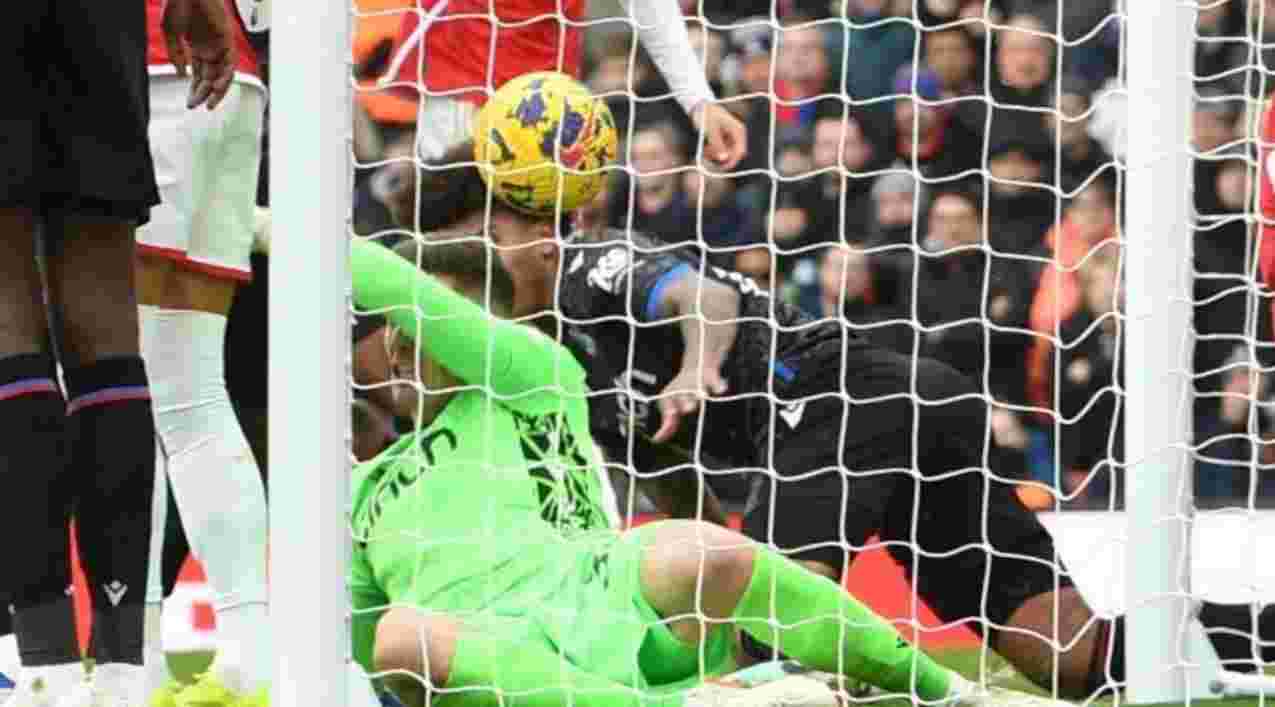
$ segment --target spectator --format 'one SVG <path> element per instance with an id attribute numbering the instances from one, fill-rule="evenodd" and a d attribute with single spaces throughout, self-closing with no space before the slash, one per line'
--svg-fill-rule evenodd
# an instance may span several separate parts
<path id="1" fill-rule="evenodd" d="M 1215 88 L 1204 88 L 1199 91 L 1195 104 L 1192 119 L 1192 145 L 1196 152 L 1203 155 L 1215 152 L 1234 140 L 1236 119 L 1240 116 L 1244 100 L 1233 95 L 1228 95 Z"/>
<path id="2" fill-rule="evenodd" d="M 879 289 L 877 279 L 878 273 L 873 260 L 862 250 L 841 243 L 822 249 L 819 261 L 816 301 L 807 306 L 815 316 L 833 318 L 841 317 L 851 330 L 876 344 L 903 354 L 913 354 L 915 331 L 897 296 L 899 290 L 892 282 Z"/>
<path id="3" fill-rule="evenodd" d="M 820 25 L 789 22 L 781 29 L 776 56 L 774 95 L 781 101 L 775 104 L 775 115 L 779 125 L 809 126 L 815 119 L 817 107 L 814 99 L 829 90 L 831 74 L 825 33 Z"/>
<path id="4" fill-rule="evenodd" d="M 586 80 L 588 87 L 596 94 L 618 93 L 631 92 L 635 86 L 641 85 L 652 77 L 652 68 L 641 49 L 635 55 L 633 45 L 634 39 L 628 32 L 618 32 L 607 36 L 595 56 L 592 68 Z M 628 97 L 621 97 L 626 103 Z"/>
<path id="5" fill-rule="evenodd" d="M 914 73 L 910 66 L 899 69 L 893 89 L 901 97 L 894 101 L 894 125 L 897 158 L 910 167 L 914 165 L 926 179 L 940 179 L 957 175 L 968 170 L 978 170 L 981 166 L 979 133 L 968 130 L 964 121 L 954 119 L 954 106 L 949 103 L 938 104 L 941 98 L 939 78 L 932 70 L 924 68 Z"/>
<path id="6" fill-rule="evenodd" d="M 1039 126 L 1039 111 L 1053 104 L 1052 78 L 1055 61 L 1055 41 L 1044 24 L 1033 15 L 1019 14 L 1011 17 L 1006 28 L 998 31 L 994 54 L 994 78 L 990 86 L 991 96 L 996 102 L 989 134 L 991 139 L 1007 132 L 1022 130 L 1022 124 L 1029 123 Z"/>
<path id="7" fill-rule="evenodd" d="M 962 186 L 941 187 L 930 206 L 927 235 L 916 282 L 916 314 L 925 334 L 921 353 L 941 360 L 989 387 L 994 402 L 1021 404 L 1026 400 L 1022 368 L 1032 336 L 1004 328 L 1026 330 L 1031 303 L 1034 268 L 1024 260 L 986 252 L 982 247 L 983 238 L 982 201 L 978 192 Z M 1000 439 L 1001 445 L 1024 449 L 1026 440 Z"/>
<path id="8" fill-rule="evenodd" d="M 917 183 L 915 177 L 901 164 L 895 163 L 890 171 L 877 177 L 870 192 L 873 206 L 874 220 L 871 237 L 867 240 L 870 247 L 910 245 L 915 242 L 914 229 L 917 195 Z"/>
<path id="9" fill-rule="evenodd" d="M 939 96 L 943 99 L 979 95 L 983 92 L 979 79 L 980 57 L 980 44 L 963 26 L 952 26 L 944 29 L 928 31 L 923 37 L 924 63 L 934 71 L 939 81 Z"/>
<path id="10" fill-rule="evenodd" d="M 1049 362 L 1048 371 L 1061 373 L 1056 385 L 1058 392 L 1057 413 L 1057 457 L 1062 469 L 1061 490 L 1092 505 L 1108 497 L 1114 485 L 1114 470 L 1123 460 L 1123 435 L 1119 392 L 1122 381 L 1122 356 L 1119 331 L 1119 259 L 1116 250 L 1099 251 L 1077 274 L 1080 297 L 1079 306 L 1059 326 L 1059 336 L 1064 345 L 1053 353 L 1061 360 Z"/>
<path id="11" fill-rule="evenodd" d="M 682 186 L 683 174 L 688 170 L 685 137 L 671 122 L 659 122 L 640 126 L 635 130 L 629 143 L 629 176 L 614 191 L 610 209 L 612 226 L 623 228 L 630 227 L 668 238 L 681 240 L 691 237 L 686 216 L 685 195 Z"/>
<path id="12" fill-rule="evenodd" d="M 760 235 L 735 197 L 736 190 L 735 181 L 729 178 L 707 175 L 696 168 L 682 174 L 683 198 L 681 202 L 685 220 L 682 224 L 683 234 L 698 234 L 702 243 L 707 246 L 710 260 L 720 261 L 724 254 L 722 250 L 754 240 Z"/>
<path id="13" fill-rule="evenodd" d="M 708 26 L 700 20 L 688 19 L 686 23 L 691 47 L 704 68 L 706 77 L 715 96 L 720 98 L 727 95 L 723 75 L 723 64 L 728 48 L 727 39 L 721 31 Z"/>
<path id="14" fill-rule="evenodd" d="M 839 100 L 821 104 L 818 118 L 814 125 L 811 161 L 814 172 L 778 183 L 772 207 L 764 210 L 769 219 L 769 235 L 777 250 L 780 269 L 786 274 L 791 273 L 799 260 L 808 256 L 809 246 L 823 242 L 843 240 L 862 244 L 869 237 L 873 213 L 870 192 L 874 178 L 870 174 L 885 164 L 881 156 L 889 157 L 887 150 L 871 138 L 869 125 L 862 113 L 844 114 Z M 808 278 L 813 282 L 813 262 Z"/>
<path id="15" fill-rule="evenodd" d="M 748 153 L 739 167 L 739 171 L 766 170 L 771 169 L 772 147 L 772 126 L 776 106 L 771 85 L 772 45 L 772 29 L 766 25 L 761 27 L 747 26 L 736 30 L 733 40 L 739 44 L 739 91 L 741 97 L 736 99 L 740 104 L 748 130 Z M 763 176 L 755 176 L 750 179 L 759 185 L 765 181 Z"/>
<path id="16" fill-rule="evenodd" d="M 1032 299 L 1030 322 L 1031 330 L 1038 333 L 1033 342 L 1027 365 L 1027 385 L 1031 404 L 1042 408 L 1054 409 L 1050 344 L 1049 338 L 1055 335 L 1057 328 L 1084 305 L 1083 271 L 1092 264 L 1097 256 L 1114 257 L 1119 253 L 1119 234 L 1112 186 L 1105 179 L 1096 179 L 1077 194 L 1066 207 L 1062 223 L 1049 231 L 1044 244 L 1052 260 L 1042 271 Z"/>
<path id="17" fill-rule="evenodd" d="M 839 45 L 844 53 L 844 60 L 839 63 L 845 70 L 844 93 L 853 101 L 863 101 L 884 96 L 890 93 L 896 73 L 900 67 L 911 64 L 914 58 L 915 32 L 911 22 L 905 18 L 894 16 L 893 3 L 888 0 L 846 0 L 846 13 L 849 23 L 842 25 Z"/>
<path id="18" fill-rule="evenodd" d="M 1255 490 L 1257 497 L 1275 497 L 1275 473 L 1271 470 L 1275 461 L 1275 416 L 1275 404 L 1272 400 L 1270 375 L 1255 363 L 1246 344 L 1236 346 L 1222 368 L 1225 383 L 1218 392 L 1202 396 L 1201 403 L 1209 412 L 1196 418 L 1198 451 L 1195 481 L 1195 499 L 1203 507 L 1217 507 L 1243 499 Z M 1261 446 L 1254 450 L 1255 441 Z"/>
<path id="19" fill-rule="evenodd" d="M 1088 134 L 1091 89 L 1084 80 L 1069 74 L 1060 81 L 1061 94 L 1058 98 L 1056 111 L 1043 115 L 1044 125 L 1052 141 L 1060 146 L 1061 168 L 1061 179 L 1060 188 L 1069 192 L 1078 188 L 1104 167 L 1112 163 L 1112 158 L 1095 139 Z"/>
<path id="20" fill-rule="evenodd" d="M 1015 254 L 1027 254 L 1037 250 L 1045 233 L 1053 224 L 1057 207 L 1055 197 L 1045 185 L 1052 151 L 1042 131 L 1025 126 L 1023 132 L 1011 131 L 992 137 L 988 157 L 990 190 L 988 239 L 991 246 L 998 251 Z"/>

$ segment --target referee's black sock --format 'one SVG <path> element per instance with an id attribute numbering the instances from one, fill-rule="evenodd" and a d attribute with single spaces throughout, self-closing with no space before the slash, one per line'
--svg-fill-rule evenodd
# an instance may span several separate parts
<path id="1" fill-rule="evenodd" d="M 155 433 L 147 376 L 140 356 L 106 358 L 83 367 L 67 370 L 68 412 L 73 431 L 72 466 L 80 491 L 76 512 L 80 558 L 89 581 L 93 611 L 91 656 L 99 662 L 143 664 L 143 621 L 151 527 L 151 511 L 155 466 Z"/>
<path id="2" fill-rule="evenodd" d="M 15 501 L 6 513 L 0 514 L 0 536 L 10 539 L 8 548 L 12 561 L 4 574 L 5 614 L 12 605 L 12 621 L 23 665 L 40 666 L 78 661 L 73 610 L 66 591 L 71 584 L 68 523 L 74 489 L 68 471 L 65 401 L 56 382 L 56 361 L 48 354 L 25 354 L 0 359 L 0 421 L 7 436 L 0 448 L 0 482 Z"/>

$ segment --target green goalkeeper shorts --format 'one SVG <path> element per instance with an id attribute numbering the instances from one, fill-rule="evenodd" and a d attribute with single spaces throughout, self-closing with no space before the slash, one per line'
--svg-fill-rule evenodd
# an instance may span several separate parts
<path id="1" fill-rule="evenodd" d="M 707 676 L 725 675 L 735 669 L 735 630 L 730 624 L 709 624 L 706 639 L 701 646 L 687 643 L 673 635 L 663 617 L 646 601 L 641 590 L 640 569 L 644 548 L 651 542 L 649 528 L 638 528 L 619 535 L 612 533 L 588 539 L 563 558 L 574 567 L 553 597 L 542 599 L 522 612 L 553 651 L 563 654 L 574 666 L 619 683 L 639 688 L 666 688 L 697 683 Z"/>

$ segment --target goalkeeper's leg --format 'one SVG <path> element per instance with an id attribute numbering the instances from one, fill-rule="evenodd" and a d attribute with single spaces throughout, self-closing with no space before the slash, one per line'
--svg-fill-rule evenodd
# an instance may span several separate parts
<path id="1" fill-rule="evenodd" d="M 832 581 L 733 531 L 698 521 L 667 521 L 643 530 L 645 547 L 641 568 L 641 589 L 645 599 L 663 617 L 674 620 L 669 628 L 687 642 L 699 641 L 707 622 L 730 622 L 761 642 L 814 669 L 861 680 L 891 692 L 932 701 L 950 697 L 967 688 L 963 680 L 908 643 L 893 626 Z"/>
<path id="2" fill-rule="evenodd" d="M 775 645 L 810 668 L 863 680 L 896 694 L 913 694 L 931 702 L 969 691 L 969 684 L 907 643 L 894 628 L 835 584 L 732 531 L 697 521 L 670 521 L 640 528 L 639 598 L 670 623 L 670 630 L 692 650 L 706 636 L 708 623 L 733 623 L 766 643 Z M 695 704 L 696 692 L 665 691 L 654 696 L 572 664 L 545 640 L 503 637 L 500 632 L 471 629 L 449 617 L 406 609 L 391 609 L 378 622 L 375 645 L 375 670 L 395 672 L 385 680 L 409 704 L 422 704 L 427 691 L 444 700 L 453 695 L 469 704 L 497 705 L 501 694 L 518 693 L 520 702 L 536 707 L 556 707 L 569 701 L 584 707 L 637 707 L 643 704 L 676 706 Z M 659 666 L 638 665 L 646 675 Z"/>

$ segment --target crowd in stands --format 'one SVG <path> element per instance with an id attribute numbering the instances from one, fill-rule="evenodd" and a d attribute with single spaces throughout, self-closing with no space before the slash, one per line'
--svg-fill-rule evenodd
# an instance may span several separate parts
<path id="1" fill-rule="evenodd" d="M 691 124 L 622 22 L 600 23 L 589 32 L 587 84 L 609 103 L 622 131 L 621 168 L 586 218 L 694 244 L 713 262 L 739 270 L 816 317 L 840 318 L 851 330 L 898 351 L 942 359 L 978 381 L 994 410 L 990 432 L 999 444 L 996 473 L 1023 478 L 1023 498 L 1044 509 L 1060 490 L 1070 507 L 1119 507 L 1122 493 L 1122 209 L 1124 134 L 1152 116 L 1127 110 L 1120 77 L 1122 19 L 1113 0 L 1024 0 L 688 0 L 684 5 L 692 40 L 701 51 L 713 89 L 748 124 L 750 147 L 746 161 L 728 175 L 702 160 Z M 1210 2 L 1199 14 L 1192 143 L 1194 158 L 1195 351 L 1189 377 L 1195 392 L 1190 437 L 1199 505 L 1275 505 L 1275 398 L 1265 349 L 1252 341 L 1270 342 L 1270 302 L 1254 281 L 1257 234 L 1254 179 L 1257 116 L 1267 93 L 1275 43 L 1275 0 Z M 375 117 L 393 112 L 370 104 L 361 111 L 355 222 L 363 235 L 393 227 L 382 199 L 393 173 L 376 166 L 411 151 L 411 123 Z M 374 45 L 359 57 L 363 78 L 374 77 L 386 53 Z"/>

